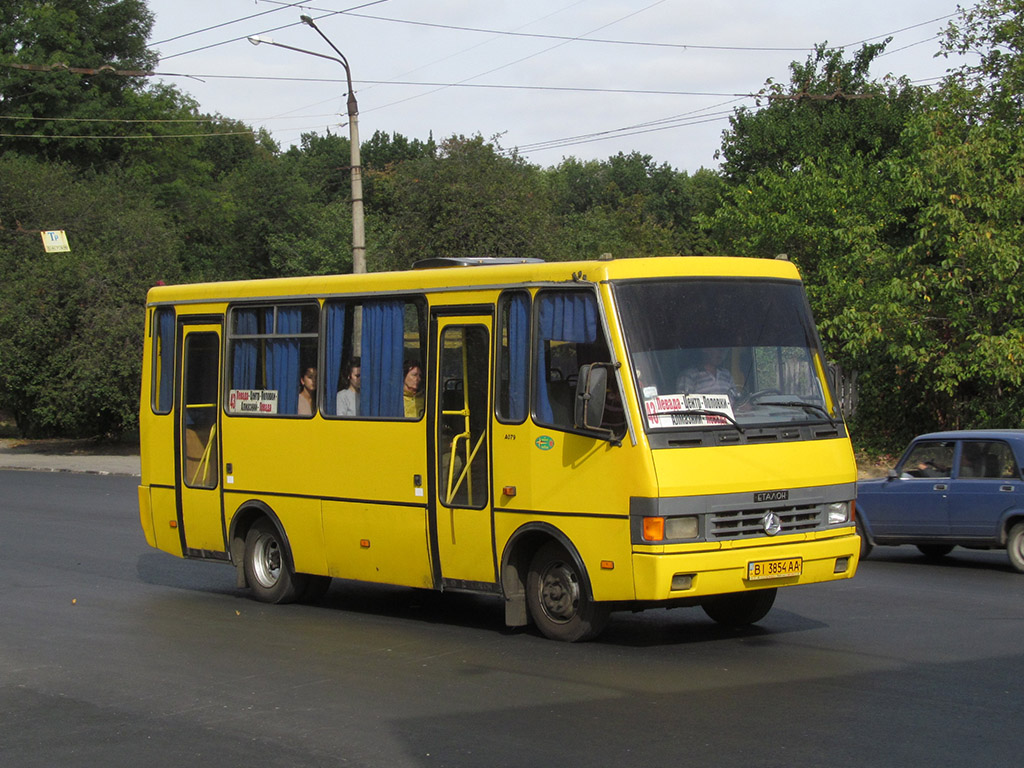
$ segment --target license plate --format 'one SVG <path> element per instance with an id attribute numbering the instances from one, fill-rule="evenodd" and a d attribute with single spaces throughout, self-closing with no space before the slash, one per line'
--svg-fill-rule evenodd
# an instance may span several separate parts
<path id="1" fill-rule="evenodd" d="M 802 574 L 802 557 L 753 562 L 748 562 L 748 580 L 763 580 L 798 576 Z"/>

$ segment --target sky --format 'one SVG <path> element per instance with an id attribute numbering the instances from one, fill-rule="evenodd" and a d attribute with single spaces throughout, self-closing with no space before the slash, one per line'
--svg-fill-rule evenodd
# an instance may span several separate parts
<path id="1" fill-rule="evenodd" d="M 637 151 L 685 172 L 719 167 L 715 155 L 733 109 L 756 104 L 752 97 L 769 79 L 788 84 L 790 62 L 804 61 L 818 42 L 845 48 L 848 58 L 865 42 L 893 38 L 871 71 L 877 79 L 888 73 L 931 85 L 957 62 L 936 56 L 940 35 L 958 10 L 955 0 L 516 0 L 320 0 L 298 3 L 287 0 L 147 0 L 156 18 L 149 45 L 160 54 L 157 79 L 173 84 L 198 102 L 200 109 L 267 129 L 284 150 L 299 143 L 303 132 L 348 134 L 345 69 L 337 62 L 265 44 L 253 45 L 246 39 L 254 35 L 325 56 L 336 55 L 324 39 L 298 18 L 306 13 L 349 62 L 359 109 L 358 128 L 363 142 L 378 130 L 420 140 L 480 135 L 542 167 L 556 166 L 565 156 L 588 160 Z"/>

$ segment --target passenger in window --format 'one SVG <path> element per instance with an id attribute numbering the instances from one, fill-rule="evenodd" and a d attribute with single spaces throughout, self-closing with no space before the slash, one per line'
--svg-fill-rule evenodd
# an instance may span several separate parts
<path id="1" fill-rule="evenodd" d="M 702 360 L 700 365 L 686 370 L 677 382 L 677 391 L 686 394 L 727 394 L 735 388 L 732 376 L 729 370 L 723 366 L 728 351 L 723 348 L 716 347 L 702 349 L 701 354 Z"/>
<path id="2" fill-rule="evenodd" d="M 317 382 L 317 371 L 315 367 L 307 367 L 300 378 L 300 391 L 298 396 L 297 415 L 311 415 L 315 412 L 316 401 L 315 397 Z"/>
<path id="3" fill-rule="evenodd" d="M 343 371 L 343 383 L 347 386 L 337 393 L 336 410 L 338 416 L 354 417 L 358 415 L 359 409 L 359 398 L 361 386 L 361 361 L 359 357 L 354 357 L 347 362 Z"/>
<path id="4" fill-rule="evenodd" d="M 403 393 L 404 413 L 405 417 L 417 419 L 423 416 L 425 408 L 425 398 L 422 389 L 423 378 L 422 369 L 418 362 L 408 359 L 403 365 Z"/>

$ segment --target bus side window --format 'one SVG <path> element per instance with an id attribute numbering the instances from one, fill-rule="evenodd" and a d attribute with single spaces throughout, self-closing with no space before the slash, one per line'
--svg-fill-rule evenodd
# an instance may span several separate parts
<path id="1" fill-rule="evenodd" d="M 503 294 L 499 301 L 499 333 L 498 370 L 496 380 L 495 407 L 499 420 L 509 423 L 521 423 L 527 418 L 529 401 L 530 295 L 524 291 L 514 291 Z"/>
<path id="2" fill-rule="evenodd" d="M 410 360 L 421 361 L 423 357 L 425 329 L 422 301 L 402 298 L 359 301 L 330 301 L 325 304 L 323 399 L 323 411 L 328 417 L 351 418 L 407 418 L 403 395 L 404 363 Z M 354 392 L 352 370 L 358 360 L 358 393 Z"/>
<path id="3" fill-rule="evenodd" d="M 158 414 L 169 414 L 173 406 L 174 364 L 175 313 L 173 308 L 163 307 L 155 311 L 153 322 L 154 343 L 153 347 L 152 390 L 153 394 L 152 405 L 153 411 Z"/>
<path id="4" fill-rule="evenodd" d="M 319 307 L 315 304 L 233 307 L 229 329 L 230 354 L 228 410 L 230 414 L 265 416 L 280 415 L 297 416 L 301 378 L 304 372 L 317 366 Z"/>
<path id="5" fill-rule="evenodd" d="M 567 429 L 574 429 L 574 399 L 579 367 L 585 363 L 610 362 L 609 348 L 600 326 L 595 295 L 588 291 L 543 291 L 537 296 L 536 342 L 533 381 L 533 402 L 535 419 L 541 424 Z"/>

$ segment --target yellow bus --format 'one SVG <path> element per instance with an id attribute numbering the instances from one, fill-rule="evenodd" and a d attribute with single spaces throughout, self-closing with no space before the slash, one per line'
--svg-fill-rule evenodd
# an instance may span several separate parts
<path id="1" fill-rule="evenodd" d="M 155 287 L 148 293 L 141 412 L 140 518 L 148 544 L 177 556 L 229 562 L 257 600 L 275 603 L 319 598 L 335 578 L 430 589 L 490 593 L 503 599 L 507 626 L 535 625 L 547 637 L 575 642 L 598 634 L 612 610 L 699 605 L 715 621 L 740 627 L 765 617 L 780 587 L 851 578 L 856 571 L 860 543 L 854 527 L 855 462 L 799 274 L 788 261 L 736 258 L 666 257 L 560 263 L 523 259 L 429 259 L 404 272 L 274 279 Z"/>

